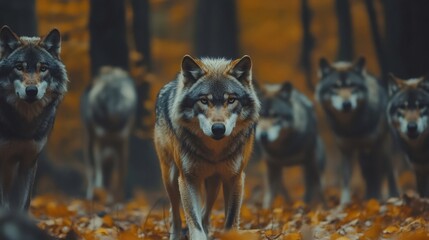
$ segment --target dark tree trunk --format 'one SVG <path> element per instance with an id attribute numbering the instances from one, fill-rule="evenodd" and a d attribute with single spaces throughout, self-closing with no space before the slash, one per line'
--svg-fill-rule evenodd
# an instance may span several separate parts
<path id="1" fill-rule="evenodd" d="M 401 78 L 417 77 L 428 73 L 429 69 L 429 31 L 427 24 L 429 21 L 429 1 L 421 0 L 406 1 L 394 0 L 384 0 L 383 3 L 385 13 L 386 31 L 386 41 L 388 49 L 389 70 Z"/>
<path id="2" fill-rule="evenodd" d="M 336 13 L 338 21 L 338 30 L 339 44 L 337 56 L 337 61 L 352 61 L 354 56 L 353 57 L 354 50 L 353 45 L 353 41 L 352 24 L 351 15 L 350 4 L 349 0 L 335 0 L 335 5 Z"/>
<path id="3" fill-rule="evenodd" d="M 379 66 L 381 71 L 381 75 L 382 85 L 387 86 L 386 78 L 388 70 L 387 67 L 385 51 L 382 41 L 379 28 L 377 21 L 376 11 L 375 10 L 373 0 L 365 0 L 365 3 L 369 19 L 370 27 L 376 53 L 377 58 L 379 63 Z"/>
<path id="4" fill-rule="evenodd" d="M 4 25 L 8 25 L 12 30 L 20 36 L 24 35 L 27 36 L 38 36 L 37 27 L 37 22 L 35 8 L 35 0 L 15 0 L 17 1 L 9 0 L 0 0 L 0 28 Z"/>
<path id="5" fill-rule="evenodd" d="M 135 45 L 138 52 L 142 54 L 143 58 L 141 63 L 138 63 L 145 67 L 148 71 L 152 70 L 151 43 L 150 24 L 150 7 L 149 0 L 132 0 L 133 14 L 133 29 Z"/>
<path id="6" fill-rule="evenodd" d="M 126 39 L 125 10 L 125 5 L 124 0 L 91 0 L 90 3 L 89 31 L 90 31 L 90 48 L 91 70 L 92 76 L 96 75 L 99 68 L 105 65 L 120 67 L 126 70 L 129 70 L 128 61 L 128 49 Z"/>
<path id="7" fill-rule="evenodd" d="M 198 57 L 202 57 L 206 56 L 211 57 L 216 57 L 237 58 L 239 54 L 238 43 L 238 34 L 236 2 L 235 0 L 198 0 L 196 8 L 196 14 L 195 18 L 196 25 L 194 41 L 195 47 L 195 53 Z"/>
<path id="8" fill-rule="evenodd" d="M 405 77 L 406 73 L 405 67 L 399 50 L 401 46 L 401 36 L 404 26 L 402 21 L 400 6 L 400 0 L 382 0 L 384 13 L 385 31 L 385 49 L 386 57 L 387 71 L 396 74 L 394 75 Z"/>
<path id="9" fill-rule="evenodd" d="M 314 47 L 314 38 L 311 34 L 310 29 L 312 15 L 309 7 L 308 0 L 301 0 L 301 20 L 303 32 L 302 41 L 302 48 L 301 52 L 300 65 L 304 72 L 307 86 L 307 89 L 314 90 L 314 86 L 311 80 L 312 78 L 311 55 L 311 53 Z"/>

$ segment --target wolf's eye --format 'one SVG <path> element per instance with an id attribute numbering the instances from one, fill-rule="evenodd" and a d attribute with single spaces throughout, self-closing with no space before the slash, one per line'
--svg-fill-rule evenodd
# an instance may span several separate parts
<path id="1" fill-rule="evenodd" d="M 203 104 L 206 105 L 208 104 L 208 100 L 206 98 L 202 98 L 198 100 Z"/>
<path id="2" fill-rule="evenodd" d="M 228 98 L 228 101 L 227 99 L 228 104 L 233 104 L 236 100 L 236 98 Z"/>
<path id="3" fill-rule="evenodd" d="M 42 72 L 48 71 L 46 70 L 48 69 L 47 66 L 41 66 L 39 70 Z"/>
<path id="4" fill-rule="evenodd" d="M 15 67 L 16 70 L 21 71 L 23 70 L 23 65 L 21 64 L 17 64 Z"/>

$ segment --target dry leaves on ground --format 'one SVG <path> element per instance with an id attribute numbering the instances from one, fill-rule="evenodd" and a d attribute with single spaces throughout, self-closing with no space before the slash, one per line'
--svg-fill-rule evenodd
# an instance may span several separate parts
<path id="1" fill-rule="evenodd" d="M 226 233 L 222 230 L 223 222 L 223 211 L 222 206 L 217 206 L 212 215 L 211 222 L 211 233 L 214 239 L 236 240 L 245 239 L 262 239 L 305 240 L 314 239 L 361 240 L 384 239 L 418 240 L 429 239 L 429 201 L 405 196 L 401 198 L 392 198 L 385 202 L 381 203 L 375 200 L 371 200 L 364 202 L 355 202 L 346 206 L 337 206 L 327 210 L 321 209 L 311 209 L 301 202 L 297 202 L 292 206 L 276 207 L 269 210 L 260 209 L 257 205 L 246 203 L 242 206 L 241 217 L 241 230 Z M 138 197 L 126 204 L 113 207 L 107 207 L 98 203 L 81 200 L 68 200 L 49 195 L 36 197 L 32 202 L 31 212 L 35 218 L 39 220 L 39 227 L 48 231 L 51 235 L 64 239 L 110 240 L 115 239 L 123 240 L 146 239 L 168 239 L 168 203 L 159 201 L 151 206 L 144 198 Z"/>

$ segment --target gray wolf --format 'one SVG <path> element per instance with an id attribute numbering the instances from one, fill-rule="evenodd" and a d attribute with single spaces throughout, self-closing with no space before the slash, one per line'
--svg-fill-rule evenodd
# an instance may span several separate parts
<path id="1" fill-rule="evenodd" d="M 349 187 L 353 164 L 352 159 L 357 154 L 358 160 L 363 178 L 366 184 L 366 198 L 381 198 L 383 180 L 387 178 L 389 186 L 389 192 L 391 196 L 397 196 L 397 190 L 395 176 L 390 158 L 393 146 L 393 138 L 387 122 L 385 111 L 387 104 L 387 93 L 379 84 L 376 78 L 365 71 L 365 59 L 361 57 L 355 63 L 345 62 L 337 62 L 331 65 L 324 57 L 320 61 L 320 80 L 316 89 L 316 97 L 324 112 L 342 156 L 340 172 L 342 182 L 341 203 L 350 202 L 351 194 Z"/>
<path id="2" fill-rule="evenodd" d="M 240 59 L 233 60 L 204 58 L 197 60 L 186 54 L 182 61 L 181 70 L 176 79 L 165 85 L 159 92 L 156 104 L 156 121 L 154 135 L 154 140 L 161 167 L 163 181 L 171 203 L 171 218 L 170 239 L 180 239 L 181 233 L 180 202 L 182 204 L 191 239 L 208 239 L 208 232 L 210 213 L 222 182 L 225 205 L 225 229 L 238 228 L 245 174 L 244 170 L 252 152 L 255 125 L 259 116 L 260 104 L 252 83 L 251 60 L 249 56 L 245 56 Z M 204 207 L 202 206 L 203 196 L 205 201 Z"/>
<path id="3" fill-rule="evenodd" d="M 312 102 L 289 82 L 281 84 L 267 84 L 262 86 L 259 97 L 261 102 L 261 107 L 260 118 L 256 130 L 256 139 L 264 151 L 265 155 L 267 168 L 268 188 L 263 204 L 264 208 L 269 208 L 275 196 L 281 193 L 287 202 L 291 202 L 288 192 L 282 183 L 282 171 L 284 167 L 298 165 L 303 166 L 306 190 L 304 200 L 309 203 L 323 202 L 323 195 L 321 187 L 321 172 L 323 168 L 325 160 L 325 155 L 323 143 L 318 133 L 317 126 L 316 117 Z"/>
<path id="4" fill-rule="evenodd" d="M 61 41 L 60 32 L 54 28 L 44 38 L 20 36 L 19 38 L 9 27 L 5 26 L 0 31 L 0 150 L 0 208 L 25 210 L 29 207 L 34 178 L 36 173 L 38 157 L 44 146 L 53 127 L 57 108 L 67 90 L 68 79 L 65 67 L 60 59 Z"/>
<path id="5" fill-rule="evenodd" d="M 137 103 L 137 95 L 134 81 L 130 77 L 127 72 L 117 67 L 110 67 L 106 66 L 101 68 L 98 74 L 82 96 L 81 105 L 83 120 L 86 130 L 86 155 L 88 170 L 87 175 L 88 179 L 87 196 L 91 200 L 93 196 L 95 188 L 108 190 L 109 202 L 123 200 L 125 187 L 124 183 L 126 175 L 129 149 L 129 138 L 134 126 Z"/>
<path id="6" fill-rule="evenodd" d="M 429 105 L 429 88 L 427 88 L 429 82 L 427 78 L 423 77 L 404 80 L 391 75 L 389 83 L 389 93 L 390 97 L 387 109 L 388 120 L 402 148 L 408 157 L 414 168 L 418 192 L 421 197 L 429 197 L 429 127 L 428 129 L 429 119 L 428 111 Z"/>

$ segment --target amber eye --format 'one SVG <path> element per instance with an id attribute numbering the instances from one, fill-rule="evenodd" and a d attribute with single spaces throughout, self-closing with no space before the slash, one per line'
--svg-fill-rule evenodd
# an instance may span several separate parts
<path id="1" fill-rule="evenodd" d="M 21 71 L 23 70 L 23 65 L 21 64 L 17 64 L 15 67 L 16 70 Z"/>
<path id="2" fill-rule="evenodd" d="M 202 98 L 199 100 L 202 104 L 207 105 L 208 104 L 208 100 L 206 98 Z"/>
<path id="3" fill-rule="evenodd" d="M 48 71 L 46 70 L 48 69 L 47 66 L 43 66 L 45 65 L 41 66 L 39 70 L 42 72 Z"/>
<path id="4" fill-rule="evenodd" d="M 227 99 L 228 104 L 233 104 L 236 100 L 236 98 L 228 98 L 228 101 Z"/>

